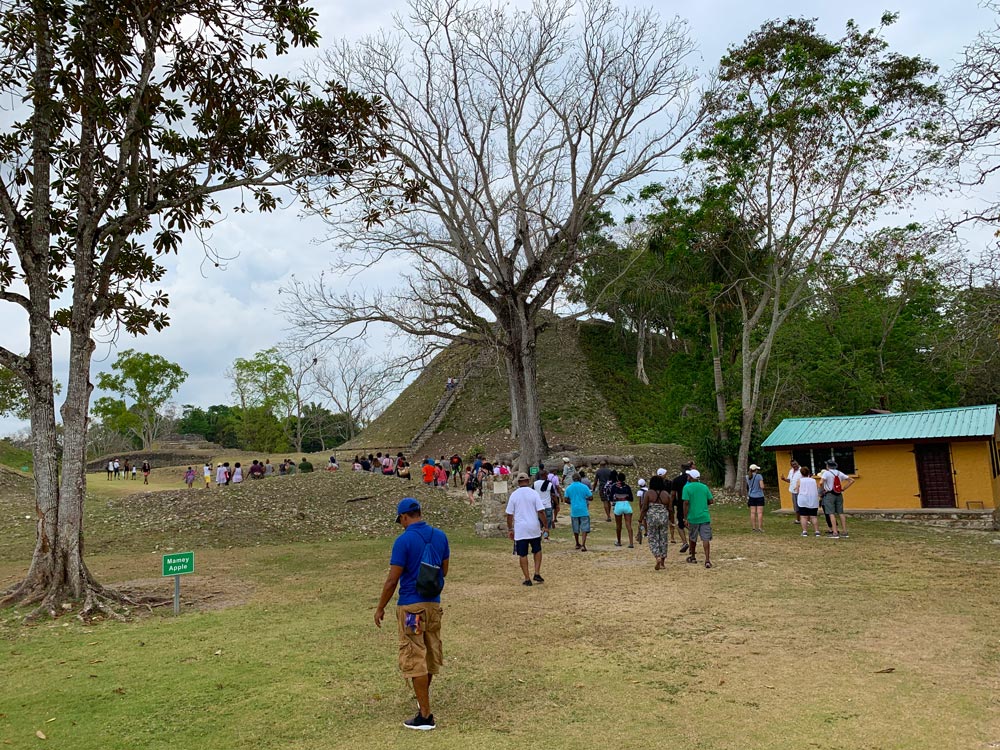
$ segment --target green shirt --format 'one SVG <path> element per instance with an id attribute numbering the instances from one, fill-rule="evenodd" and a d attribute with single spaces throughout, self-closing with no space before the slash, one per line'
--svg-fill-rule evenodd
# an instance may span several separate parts
<path id="1" fill-rule="evenodd" d="M 682 494 L 682 500 L 688 503 L 687 523 L 693 524 L 712 523 L 709 511 L 709 502 L 713 497 L 709 488 L 704 484 L 698 481 L 689 481 L 685 484 Z"/>
<path id="2" fill-rule="evenodd" d="M 299 472 L 304 473 L 313 472 L 313 466 L 310 462 L 306 461 L 302 461 L 298 466 Z"/>

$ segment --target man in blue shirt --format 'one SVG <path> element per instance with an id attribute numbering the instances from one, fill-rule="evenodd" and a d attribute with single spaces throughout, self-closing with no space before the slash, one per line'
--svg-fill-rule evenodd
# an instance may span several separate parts
<path id="1" fill-rule="evenodd" d="M 572 481 L 566 488 L 564 492 L 566 498 L 570 504 L 572 529 L 576 543 L 576 550 L 587 551 L 586 542 L 590 527 L 589 502 L 593 494 L 590 488 L 582 483 L 580 474 L 574 473 L 572 477 Z"/>
<path id="2" fill-rule="evenodd" d="M 399 585 L 397 620 L 400 639 L 399 664 L 404 677 L 411 679 L 419 710 L 415 717 L 404 722 L 404 727 L 421 730 L 434 730 L 436 725 L 430 706 L 429 689 L 433 676 L 439 672 L 442 662 L 440 595 L 429 597 L 421 596 L 417 590 L 418 574 L 426 546 L 432 546 L 440 565 L 442 576 L 447 576 L 450 554 L 447 535 L 423 522 L 420 503 L 415 498 L 405 498 L 398 504 L 396 522 L 401 524 L 404 530 L 394 542 L 390 560 L 390 570 L 384 583 L 374 617 L 375 624 L 380 628 L 385 616 L 385 608 Z"/>

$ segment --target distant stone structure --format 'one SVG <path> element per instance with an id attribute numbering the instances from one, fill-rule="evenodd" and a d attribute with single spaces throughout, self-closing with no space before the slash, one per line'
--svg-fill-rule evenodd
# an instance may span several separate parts
<path id="1" fill-rule="evenodd" d="M 214 451 L 223 449 L 219 445 L 207 441 L 203 436 L 195 434 L 169 434 L 156 441 L 153 449 L 167 451 L 200 450 L 209 450 Z"/>
<path id="2" fill-rule="evenodd" d="M 487 479 L 480 503 L 482 516 L 482 520 L 476 523 L 476 534 L 481 537 L 507 537 L 508 533 L 506 521 L 506 508 L 509 492 L 508 482 L 502 481 L 494 481 Z"/>

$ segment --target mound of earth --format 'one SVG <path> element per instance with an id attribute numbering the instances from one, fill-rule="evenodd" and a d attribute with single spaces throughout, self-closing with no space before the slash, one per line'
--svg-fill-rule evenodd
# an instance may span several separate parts
<path id="1" fill-rule="evenodd" d="M 220 488 L 142 492 L 101 503 L 105 506 L 89 520 L 90 549 L 110 547 L 126 539 L 144 539 L 154 551 L 185 547 L 223 547 L 343 538 L 394 536 L 400 528 L 395 524 L 395 506 L 404 495 L 419 498 L 428 522 L 446 529 L 473 526 L 479 512 L 469 507 L 458 492 L 425 487 L 421 483 L 380 476 L 342 471 L 268 478 Z"/>

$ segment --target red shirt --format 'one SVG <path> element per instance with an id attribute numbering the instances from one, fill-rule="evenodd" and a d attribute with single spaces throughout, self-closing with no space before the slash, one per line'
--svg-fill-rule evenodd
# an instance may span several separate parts
<path id="1" fill-rule="evenodd" d="M 422 469 L 423 478 L 424 482 L 429 484 L 433 482 L 435 478 L 435 474 L 436 470 L 434 466 L 429 464 L 425 464 Z"/>

